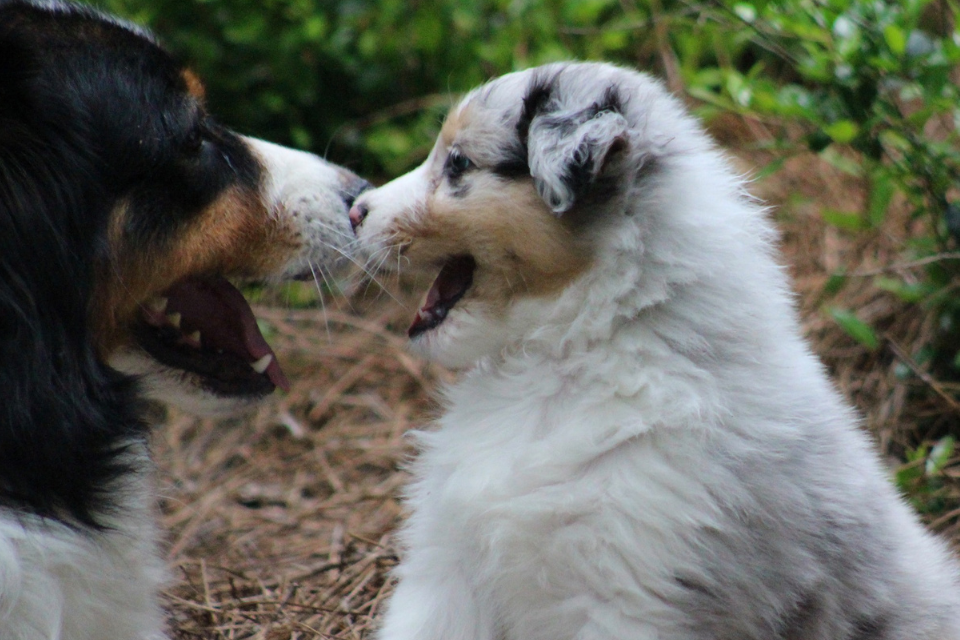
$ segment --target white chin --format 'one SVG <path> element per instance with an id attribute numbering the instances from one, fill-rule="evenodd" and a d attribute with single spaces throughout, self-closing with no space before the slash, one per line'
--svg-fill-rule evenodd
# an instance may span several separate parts
<path id="1" fill-rule="evenodd" d="M 257 397 L 234 397 L 217 395 L 200 387 L 196 374 L 170 368 L 136 351 L 122 350 L 110 357 L 109 365 L 122 373 L 138 378 L 139 388 L 147 398 L 167 404 L 200 417 L 220 417 L 241 412 L 257 404 L 263 398 Z"/>
<path id="2" fill-rule="evenodd" d="M 446 319 L 438 326 L 421 334 L 410 341 L 410 350 L 417 355 L 452 369 L 462 369 L 469 368 L 482 358 L 499 353 L 505 345 L 504 337 L 507 332 L 499 324 L 487 318 L 480 318 L 454 308 Z"/>

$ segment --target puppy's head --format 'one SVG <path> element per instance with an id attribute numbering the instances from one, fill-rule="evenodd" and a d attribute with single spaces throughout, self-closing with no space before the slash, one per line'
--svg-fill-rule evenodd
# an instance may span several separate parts
<path id="1" fill-rule="evenodd" d="M 249 306 L 232 282 L 310 278 L 341 263 L 353 238 L 346 211 L 365 183 L 349 172 L 316 157 L 235 134 L 218 123 L 206 109 L 203 84 L 140 28 L 85 8 L 64 3 L 0 0 L 0 317 L 3 372 L 36 385 L 44 367 L 71 368 L 63 359 L 89 357 L 138 377 L 149 394 L 201 412 L 230 410 L 287 384 L 274 355 L 261 334 Z"/>
<path id="2" fill-rule="evenodd" d="M 625 204 L 645 174 L 655 163 L 661 133 L 643 130 L 644 102 L 667 97 L 650 78 L 605 64 L 558 64 L 504 76 L 470 93 L 450 114 L 428 159 L 414 171 L 358 198 L 350 217 L 361 242 L 372 254 L 371 261 L 439 272 L 408 332 L 417 350 L 449 366 L 466 366 L 546 324 L 561 321 L 554 302 L 594 267 L 605 243 L 627 222 Z M 385 253 L 397 250 L 400 259 L 385 259 Z"/>

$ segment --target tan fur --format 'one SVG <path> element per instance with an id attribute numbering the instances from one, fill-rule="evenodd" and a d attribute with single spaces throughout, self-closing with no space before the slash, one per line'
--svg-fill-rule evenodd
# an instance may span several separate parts
<path id="1" fill-rule="evenodd" d="M 266 211 L 258 194 L 237 188 L 227 191 L 194 219 L 176 236 L 147 252 L 142 246 L 129 246 L 124 238 L 126 207 L 115 209 L 109 233 L 110 259 L 99 265 L 96 290 L 91 309 L 91 322 L 100 354 L 105 358 L 117 347 L 133 343 L 128 330 L 135 319 L 140 305 L 182 279 L 193 275 L 216 274 L 240 278 L 259 278 L 274 272 L 300 245 L 297 233 Z"/>
<path id="2" fill-rule="evenodd" d="M 575 234 L 569 225 L 551 213 L 528 179 L 507 181 L 491 176 L 473 181 L 467 195 L 457 198 L 440 188 L 431 195 L 420 214 L 398 221 L 397 233 L 406 240 L 403 255 L 415 266 L 440 266 L 448 257 L 467 254 L 474 257 L 478 266 L 472 287 L 463 301 L 477 300 L 502 308 L 518 296 L 544 296 L 559 292 L 588 267 L 591 261 L 590 250 L 586 242 Z"/>
<path id="3" fill-rule="evenodd" d="M 460 305 L 475 301 L 490 305 L 493 309 L 505 309 L 510 302 L 520 296 L 544 296 L 558 293 L 590 266 L 592 257 L 588 243 L 575 233 L 571 225 L 551 213 L 529 179 L 504 179 L 492 175 L 480 164 L 465 193 L 460 196 L 453 195 L 442 179 L 444 160 L 455 143 L 466 156 L 479 163 L 483 162 L 484 150 L 472 149 L 465 134 L 471 126 L 472 105 L 468 103 L 451 112 L 443 125 L 428 180 L 433 190 L 419 210 L 398 220 L 395 231 L 403 255 L 413 267 L 439 268 L 449 257 L 469 254 L 478 262 L 473 284 Z"/>
<path id="4" fill-rule="evenodd" d="M 463 105 L 453 110 L 452 110 L 443 123 L 439 137 L 445 147 L 449 149 L 453 144 L 458 132 L 462 130 L 470 121 L 470 105 Z"/>
<path id="5" fill-rule="evenodd" d="M 185 82 L 187 91 L 201 102 L 205 101 L 205 87 L 197 75 L 191 69 L 184 69 L 181 74 L 181 75 Z"/>

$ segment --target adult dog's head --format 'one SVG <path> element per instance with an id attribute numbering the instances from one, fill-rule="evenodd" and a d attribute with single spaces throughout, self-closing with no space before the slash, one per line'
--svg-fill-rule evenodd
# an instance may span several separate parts
<path id="1" fill-rule="evenodd" d="M 203 84 L 142 29 L 83 7 L 52 1 L 0 0 L 0 389 L 0 503 L 28 503 L 38 511 L 52 511 L 56 501 L 77 512 L 112 469 L 108 462 L 124 433 L 136 431 L 132 402 L 139 390 L 196 411 L 209 412 L 245 406 L 287 383 L 242 294 L 228 281 L 309 278 L 342 262 L 353 237 L 346 212 L 365 181 L 316 157 L 235 134 L 217 123 L 206 109 Z"/>
<path id="2" fill-rule="evenodd" d="M 642 216 L 635 215 L 659 190 L 651 188 L 665 159 L 681 147 L 704 143 L 698 128 L 656 81 L 639 73 L 604 64 L 561 63 L 504 76 L 468 94 L 450 114 L 428 159 L 414 171 L 358 198 L 351 212 L 351 224 L 378 264 L 408 263 L 412 268 L 440 270 L 409 330 L 415 349 L 450 366 L 465 366 L 551 323 L 569 322 L 578 309 L 563 313 L 555 306 L 562 293 L 596 267 L 600 256 L 641 250 Z M 379 259 L 377 253 L 398 250 L 399 260 Z M 615 286 L 616 278 L 606 277 L 605 287 Z"/>
<path id="3" fill-rule="evenodd" d="M 315 157 L 234 134 L 217 123 L 205 109 L 203 84 L 142 30 L 83 8 L 61 4 L 0 1 L 0 306 L 4 373 L 21 370 L 21 380 L 34 380 L 27 370 L 48 366 L 80 366 L 68 361 L 81 353 L 143 377 L 144 385 L 165 399 L 203 409 L 236 406 L 286 383 L 242 296 L 226 279 L 268 280 L 312 276 L 312 270 L 335 267 L 350 236 L 346 208 L 364 183 L 348 172 Z"/>

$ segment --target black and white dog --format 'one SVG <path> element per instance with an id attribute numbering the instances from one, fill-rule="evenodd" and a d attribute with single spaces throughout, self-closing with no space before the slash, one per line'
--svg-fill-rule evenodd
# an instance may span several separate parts
<path id="1" fill-rule="evenodd" d="M 313 270 L 334 268 L 346 258 L 352 235 L 347 215 L 351 201 L 367 184 L 349 172 L 308 154 L 237 135 L 217 124 L 205 110 L 203 85 L 142 29 L 86 8 L 55 2 L 0 0 L 0 390 L 0 638 L 6 640 L 154 640 L 165 637 L 156 591 L 164 573 L 157 553 L 141 397 L 150 395 L 202 413 L 228 410 L 255 402 L 287 382 L 241 293 L 229 281 L 311 277 Z"/>

